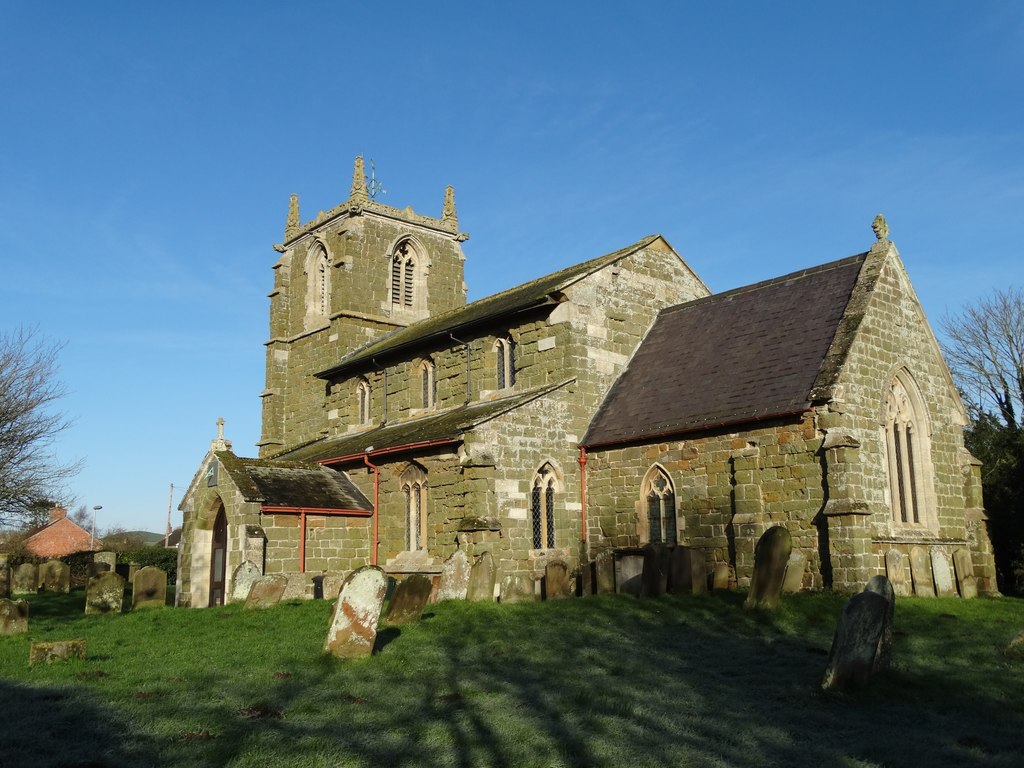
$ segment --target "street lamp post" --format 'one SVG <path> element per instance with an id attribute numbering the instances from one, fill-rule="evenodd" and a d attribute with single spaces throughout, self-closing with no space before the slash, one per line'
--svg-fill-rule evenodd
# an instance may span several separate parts
<path id="1" fill-rule="evenodd" d="M 97 505 L 92 508 L 93 510 L 92 533 L 92 544 L 95 548 L 96 540 L 96 513 L 103 508 L 102 505 Z"/>

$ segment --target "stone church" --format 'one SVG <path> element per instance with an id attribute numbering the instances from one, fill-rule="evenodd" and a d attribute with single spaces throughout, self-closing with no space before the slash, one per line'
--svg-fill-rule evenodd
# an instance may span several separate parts
<path id="1" fill-rule="evenodd" d="M 995 591 L 994 568 L 981 498 L 979 465 L 963 447 L 964 408 L 882 217 L 875 219 L 875 241 L 867 252 L 714 295 L 665 239 L 657 235 L 467 305 L 462 242 L 452 188 L 447 187 L 439 219 L 388 206 L 370 197 L 361 157 L 356 159 L 349 199 L 303 224 L 293 195 L 273 274 L 259 457 L 238 457 L 220 430 L 184 498 L 177 602 L 194 607 L 222 604 L 231 595 L 233 572 L 248 560 L 264 573 L 287 575 L 289 596 L 310 597 L 360 565 L 377 564 L 397 579 L 413 573 L 434 575 L 458 548 L 471 559 L 490 551 L 502 580 L 540 581 L 547 563 L 559 559 L 581 574 L 595 561 L 651 543 L 691 546 L 704 555 L 707 572 L 725 572 L 740 588 L 749 584 L 757 539 L 769 526 L 787 526 L 804 567 L 803 587 L 858 591 L 872 575 L 889 572 L 892 577 L 957 554 L 957 579 L 967 578 L 982 591 Z"/>

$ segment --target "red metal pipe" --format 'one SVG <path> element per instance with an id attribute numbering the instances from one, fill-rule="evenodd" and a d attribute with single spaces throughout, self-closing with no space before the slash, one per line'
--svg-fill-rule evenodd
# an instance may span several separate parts
<path id="1" fill-rule="evenodd" d="M 370 462 L 368 452 L 361 455 L 367 467 L 373 470 L 374 476 L 373 513 L 371 564 L 376 566 L 378 562 L 379 536 L 379 467 Z"/>
<path id="2" fill-rule="evenodd" d="M 581 541 L 585 543 L 587 540 L 587 519 L 586 496 L 586 467 L 588 459 L 585 447 L 579 446 L 580 456 L 578 460 L 580 468 L 580 481 L 581 511 Z"/>
<path id="3" fill-rule="evenodd" d="M 450 444 L 455 444 L 461 441 L 461 438 L 445 438 L 435 440 L 412 443 L 376 450 L 371 449 L 367 451 L 329 459 L 321 459 L 318 463 L 327 466 L 355 461 L 371 456 L 378 456 L 411 450 L 415 450 Z"/>
<path id="4" fill-rule="evenodd" d="M 301 513 L 329 516 L 355 516 L 367 517 L 371 515 L 373 511 L 350 509 L 295 507 L 266 505 L 262 507 L 262 512 L 273 514 L 303 514 Z"/>
<path id="5" fill-rule="evenodd" d="M 306 513 L 303 509 L 300 513 L 300 573 L 305 573 L 305 555 L 306 533 Z"/>

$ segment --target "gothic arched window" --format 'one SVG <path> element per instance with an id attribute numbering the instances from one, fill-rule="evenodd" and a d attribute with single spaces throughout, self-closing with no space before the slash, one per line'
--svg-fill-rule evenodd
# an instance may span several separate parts
<path id="1" fill-rule="evenodd" d="M 397 246 L 392 257 L 391 276 L 391 302 L 393 306 L 410 309 L 416 305 L 416 298 L 418 258 L 414 248 L 410 242 L 406 240 Z"/>
<path id="2" fill-rule="evenodd" d="M 418 465 L 411 463 L 402 474 L 400 480 L 405 502 L 406 534 L 406 551 L 415 551 L 427 549 L 427 522 L 426 499 L 427 477 L 426 471 Z"/>
<path id="3" fill-rule="evenodd" d="M 930 498 L 929 487 L 931 472 L 929 439 L 923 404 L 912 381 L 907 374 L 900 372 L 892 380 L 886 392 L 883 428 L 889 480 L 889 492 L 892 515 L 895 523 L 909 525 L 924 525 L 930 521 Z"/>
<path id="4" fill-rule="evenodd" d="M 434 363 L 431 360 L 427 359 L 420 363 L 419 370 L 419 376 L 421 388 L 421 408 L 426 409 L 433 408 L 436 404 L 436 371 Z"/>
<path id="5" fill-rule="evenodd" d="M 494 346 L 495 356 L 497 389 L 504 389 L 514 385 L 516 378 L 515 353 L 515 343 L 511 337 L 497 339 Z"/>
<path id="6" fill-rule="evenodd" d="M 534 476 L 531 492 L 532 543 L 534 549 L 549 548 L 555 548 L 555 499 L 557 488 L 557 476 L 550 463 L 545 463 Z"/>
<path id="7" fill-rule="evenodd" d="M 366 424 L 370 423 L 370 417 L 371 395 L 369 383 L 364 379 L 360 379 L 356 386 L 357 404 L 357 419 L 359 424 Z"/>
<path id="8" fill-rule="evenodd" d="M 677 530 L 674 492 L 671 480 L 665 471 L 660 466 L 654 466 L 648 472 L 641 487 L 641 502 L 647 526 L 646 543 L 660 543 L 675 545 L 677 541 Z"/>
<path id="9" fill-rule="evenodd" d="M 325 247 L 321 243 L 317 243 L 311 248 L 306 262 L 307 290 L 305 319 L 307 328 L 320 324 L 329 317 L 331 308 L 330 265 Z"/>

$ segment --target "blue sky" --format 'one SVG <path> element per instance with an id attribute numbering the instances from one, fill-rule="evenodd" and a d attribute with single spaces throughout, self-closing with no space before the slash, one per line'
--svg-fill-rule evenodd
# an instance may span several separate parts
<path id="1" fill-rule="evenodd" d="M 59 3 L 0 0 L 0 241 L 7 277 L 0 326 L 33 325 L 66 345 L 61 358 L 65 411 L 76 420 L 57 445 L 60 458 L 86 460 L 71 489 L 79 503 L 103 505 L 98 525 L 163 530 L 170 482 L 175 484 L 174 511 L 223 415 L 238 454 L 256 455 L 274 241 L 281 241 L 289 193 L 300 194 L 304 221 L 346 198 L 355 154 L 373 158 L 389 204 L 438 216 L 446 183 L 455 185 L 460 224 L 473 237 L 464 245 L 470 300 L 661 232 L 715 292 L 862 251 L 874 240 L 869 223 L 882 210 L 932 323 L 997 287 L 1020 283 L 1024 229 L 1024 6 L 1017 2 L 775 3 L 392 3 L 293 2 Z"/>

